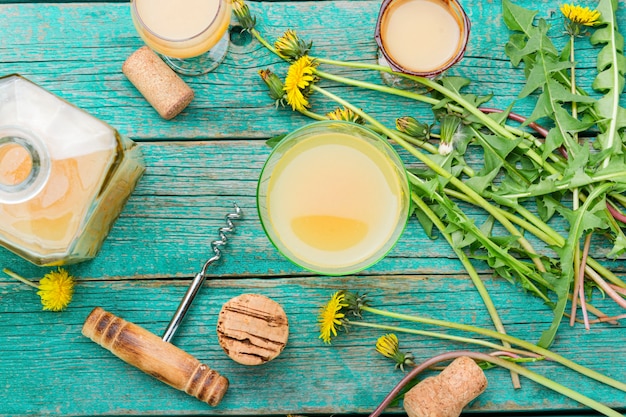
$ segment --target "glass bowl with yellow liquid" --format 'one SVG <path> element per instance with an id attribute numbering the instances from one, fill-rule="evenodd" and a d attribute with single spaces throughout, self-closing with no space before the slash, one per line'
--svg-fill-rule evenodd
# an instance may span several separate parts
<path id="1" fill-rule="evenodd" d="M 345 275 L 358 272 L 371 266 L 383 258 L 394 246 L 403 232 L 408 218 L 410 203 L 409 184 L 402 160 L 391 145 L 383 138 L 369 129 L 353 123 L 340 121 L 322 121 L 309 124 L 290 133 L 276 145 L 264 165 L 257 187 L 257 206 L 262 226 L 269 239 L 282 255 L 304 269 L 324 275 Z"/>

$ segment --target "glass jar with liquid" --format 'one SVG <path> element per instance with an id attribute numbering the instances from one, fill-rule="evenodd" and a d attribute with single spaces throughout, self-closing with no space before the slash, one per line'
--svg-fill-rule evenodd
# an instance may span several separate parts
<path id="1" fill-rule="evenodd" d="M 17 74 L 0 77 L 0 245 L 38 265 L 59 265 L 78 262 L 94 257 L 145 169 L 140 150 L 132 140 L 123 137 L 112 127 Z"/>
<path id="2" fill-rule="evenodd" d="M 469 40 L 471 21 L 458 0 L 383 0 L 375 29 L 375 38 L 378 45 L 378 63 L 390 67 L 393 71 L 411 75 L 432 78 L 438 77 L 463 57 Z M 389 85 L 396 87 L 410 87 L 418 84 L 403 77 L 383 73 L 383 79 Z"/>

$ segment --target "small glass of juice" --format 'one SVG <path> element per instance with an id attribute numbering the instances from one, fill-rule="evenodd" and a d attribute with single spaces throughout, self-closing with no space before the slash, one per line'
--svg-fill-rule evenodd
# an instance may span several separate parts
<path id="1" fill-rule="evenodd" d="M 375 38 L 379 48 L 379 64 L 388 66 L 397 72 L 430 78 L 435 78 L 456 63 L 463 57 L 469 38 L 471 23 L 461 4 L 456 0 L 383 0 L 375 29 Z M 384 78 L 389 84 L 405 78 L 394 76 Z"/>
<path id="2" fill-rule="evenodd" d="M 261 173 L 257 190 L 257 205 L 261 223 L 267 236 L 280 253 L 300 267 L 323 275 L 343 275 L 355 273 L 371 266 L 384 257 L 393 247 L 401 235 L 407 222 L 410 204 L 409 185 L 404 165 L 392 146 L 375 132 L 354 123 L 339 121 L 323 121 L 312 123 L 290 133 L 277 144 L 268 158 Z"/>
<path id="3" fill-rule="evenodd" d="M 229 37 L 228 28 L 230 23 L 232 10 L 231 0 L 131 0 L 131 16 L 136 29 L 141 37 L 148 46 L 160 55 L 163 59 L 172 69 L 180 74 L 193 76 L 205 74 L 216 68 L 223 60 L 227 54 L 229 43 Z"/>

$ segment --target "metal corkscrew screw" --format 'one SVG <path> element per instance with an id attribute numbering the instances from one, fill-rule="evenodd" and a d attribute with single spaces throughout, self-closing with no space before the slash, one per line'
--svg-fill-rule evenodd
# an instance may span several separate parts
<path id="1" fill-rule="evenodd" d="M 219 239 L 211 242 L 211 247 L 214 254 L 211 258 L 206 261 L 199 273 L 195 276 L 163 335 L 162 340 L 168 342 L 171 340 L 184 318 L 195 297 L 204 283 L 206 276 L 206 272 L 209 266 L 221 258 L 221 248 L 227 244 L 228 240 L 227 234 L 233 232 L 235 228 L 233 221 L 239 219 L 244 215 L 238 204 L 234 203 L 234 211 L 225 216 L 227 226 L 218 228 Z"/>

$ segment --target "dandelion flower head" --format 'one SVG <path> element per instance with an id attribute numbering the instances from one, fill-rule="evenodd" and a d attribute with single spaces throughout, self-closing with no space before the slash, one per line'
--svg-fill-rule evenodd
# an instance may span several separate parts
<path id="1" fill-rule="evenodd" d="M 44 311 L 45 310 L 56 311 L 60 311 L 66 308 L 72 300 L 74 285 L 74 280 L 65 269 L 59 268 L 58 270 L 47 273 L 39 282 L 39 291 L 36 293 L 40 296 Z"/>
<path id="2" fill-rule="evenodd" d="M 345 314 L 341 312 L 342 308 L 347 307 L 347 303 L 344 302 L 345 296 L 342 292 L 335 292 L 331 297 L 328 303 L 321 309 L 318 320 L 320 329 L 320 334 L 319 338 L 326 343 L 330 343 L 332 337 L 337 335 L 337 326 L 343 325 L 345 322 Z"/>
<path id="3" fill-rule="evenodd" d="M 393 360 L 397 366 L 404 372 L 404 366 L 415 366 L 413 355 L 410 353 L 404 353 L 399 350 L 399 341 L 396 335 L 392 333 L 389 333 L 378 338 L 376 345 L 376 351 L 382 355 Z"/>
<path id="4" fill-rule="evenodd" d="M 312 59 L 308 55 L 300 58 L 292 64 L 289 68 L 284 85 L 284 88 L 287 95 L 287 101 L 294 111 L 302 111 L 310 105 L 307 98 L 309 86 L 317 79 L 313 74 L 315 65 Z"/>
<path id="5" fill-rule="evenodd" d="M 398 351 L 399 342 L 397 336 L 392 333 L 381 336 L 378 340 L 376 344 L 376 349 L 379 353 L 388 358 L 394 358 Z"/>
<path id="6" fill-rule="evenodd" d="M 576 24 L 588 26 L 591 26 L 595 25 L 600 17 L 600 13 L 596 10 L 592 10 L 588 7 L 584 7 L 571 4 L 563 4 L 560 9 L 564 16 L 573 23 Z"/>
<path id="7" fill-rule="evenodd" d="M 274 47 L 280 56 L 289 60 L 290 61 L 296 60 L 303 56 L 307 55 L 312 46 L 312 42 L 308 43 L 301 39 L 293 29 L 289 29 L 274 43 Z"/>

